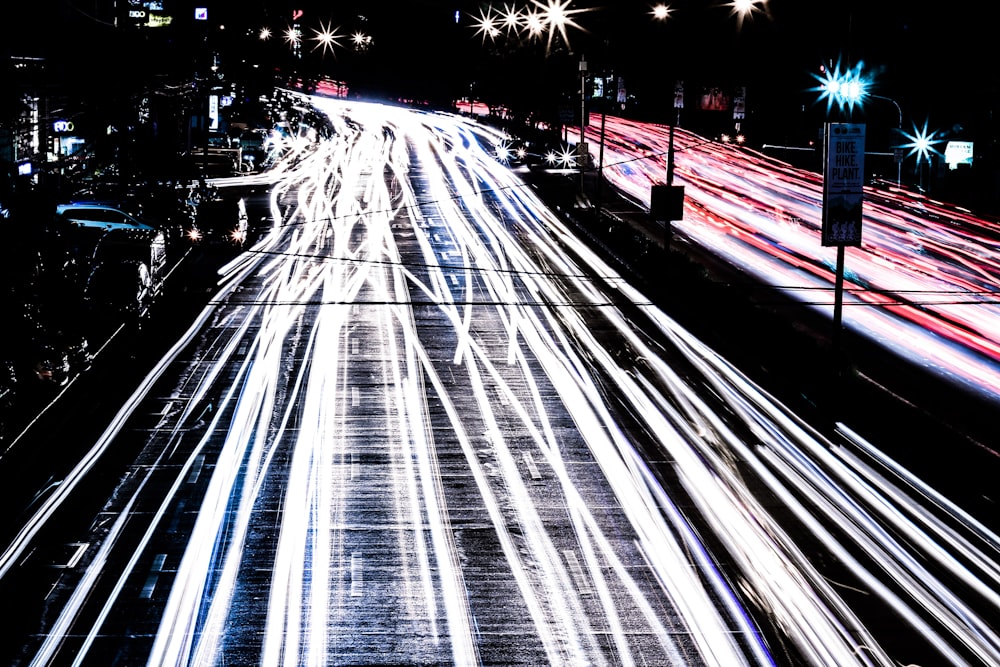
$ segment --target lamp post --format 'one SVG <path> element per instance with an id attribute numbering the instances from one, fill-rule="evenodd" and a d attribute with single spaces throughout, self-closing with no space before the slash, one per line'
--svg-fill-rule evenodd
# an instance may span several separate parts
<path id="1" fill-rule="evenodd" d="M 903 117 L 901 106 L 894 99 L 869 92 L 870 81 L 861 75 L 861 64 L 853 69 L 849 68 L 841 74 L 839 63 L 832 71 L 825 70 L 823 76 L 817 76 L 822 85 L 815 90 L 821 91 L 821 99 L 826 98 L 828 105 L 828 110 L 837 104 L 841 111 L 847 110 L 849 116 L 855 105 L 863 104 L 865 99 L 871 98 L 889 102 L 895 106 L 898 116 L 897 129 L 901 136 Z M 897 187 L 901 187 L 902 160 L 900 156 L 894 155 L 897 166 Z"/>
<path id="2" fill-rule="evenodd" d="M 905 144 L 901 147 L 910 149 L 909 155 L 916 155 L 916 166 L 919 183 L 918 187 L 923 193 L 928 194 L 924 188 L 922 164 L 926 160 L 930 171 L 933 154 L 940 154 L 935 145 L 944 140 L 936 138 L 937 131 L 928 131 L 927 122 L 925 122 L 922 129 L 918 129 L 914 124 L 914 133 L 902 133 L 905 138 L 910 139 L 910 143 Z"/>
<path id="3" fill-rule="evenodd" d="M 901 107 L 894 99 L 880 95 L 868 94 L 869 97 L 890 102 L 896 107 L 898 114 L 898 120 L 897 129 L 902 137 L 902 129 L 903 117 Z M 901 187 L 901 182 L 902 160 L 900 156 L 896 155 L 894 158 L 897 164 L 897 187 Z"/>
<path id="4" fill-rule="evenodd" d="M 861 245 L 862 224 L 865 126 L 861 124 L 826 122 L 824 131 L 823 152 L 822 245 L 836 247 L 836 264 L 832 337 L 835 381 L 840 381 L 843 374 L 841 342 L 843 330 L 842 320 L 845 249 L 847 245 Z M 826 71 L 821 79 L 821 99 L 826 98 L 829 110 L 836 104 L 842 113 L 846 110 L 849 120 L 855 105 L 860 104 L 866 96 L 873 96 L 865 90 L 866 82 L 860 77 L 860 66 L 841 75 L 839 66 L 832 72 Z"/>
<path id="5" fill-rule="evenodd" d="M 588 153 L 585 138 L 586 114 L 586 92 L 587 64 L 585 59 L 582 55 L 579 65 L 580 79 L 580 98 L 581 102 L 580 113 L 580 139 L 577 154 L 577 161 L 580 173 L 580 181 L 581 193 L 584 192 L 584 177 Z"/>

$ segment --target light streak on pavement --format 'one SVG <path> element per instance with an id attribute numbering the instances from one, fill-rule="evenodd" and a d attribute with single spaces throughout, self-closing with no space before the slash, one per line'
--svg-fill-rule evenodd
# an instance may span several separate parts
<path id="1" fill-rule="evenodd" d="M 909 361 L 993 402 L 1000 401 L 1000 302 L 997 295 L 1000 282 L 1000 223 L 975 216 L 963 209 L 899 190 L 866 187 L 863 209 L 863 244 L 846 249 L 843 326 L 867 337 Z M 675 127 L 674 185 L 685 185 L 684 220 L 672 222 L 674 233 L 708 250 L 754 278 L 831 316 L 833 310 L 836 248 L 821 246 L 822 177 L 746 148 L 712 141 Z M 605 121 L 603 174 L 615 187 L 648 208 L 651 184 L 665 182 L 669 127 L 608 116 Z M 586 135 L 593 146 L 602 140 L 594 122 Z"/>
<path id="2" fill-rule="evenodd" d="M 100 513 L 114 520 L 87 524 L 87 551 L 74 568 L 51 582 L 44 630 L 28 642 L 28 664 L 108 664 L 109 656 L 154 665 L 504 664 L 761 665 L 785 663 L 789 653 L 815 665 L 895 665 L 873 630 L 807 553 L 817 543 L 845 564 L 841 585 L 859 587 L 898 616 L 892 631 L 918 633 L 935 659 L 1000 661 L 1000 639 L 984 619 L 997 610 L 997 537 L 920 487 L 846 426 L 835 442 L 810 429 L 650 303 L 569 231 L 512 172 L 490 158 L 490 131 L 461 118 L 365 104 L 316 100 L 329 113 L 336 131 L 272 174 L 274 225 L 258 243 L 223 269 L 216 296 L 82 461 L 0 556 L 0 590 L 35 560 L 34 544 L 90 483 L 94 466 L 127 436 L 145 438 L 143 454 L 118 479 Z M 145 622 L 129 592 L 138 588 L 150 602 Z"/>

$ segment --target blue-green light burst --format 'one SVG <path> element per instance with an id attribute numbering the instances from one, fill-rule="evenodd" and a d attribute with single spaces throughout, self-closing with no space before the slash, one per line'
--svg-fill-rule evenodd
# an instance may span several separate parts
<path id="1" fill-rule="evenodd" d="M 935 146 L 941 143 L 945 140 L 936 138 L 937 131 L 928 132 L 928 124 L 926 119 L 922 129 L 918 129 L 915 123 L 911 134 L 902 130 L 902 136 L 910 142 L 901 144 L 901 148 L 909 149 L 907 156 L 916 155 L 918 166 L 922 160 L 930 163 L 930 155 L 933 153 L 941 156 L 941 152 Z"/>
<path id="2" fill-rule="evenodd" d="M 820 85 L 810 90 L 820 93 L 819 102 L 826 100 L 828 113 L 836 105 L 838 110 L 852 112 L 856 105 L 860 106 L 868 92 L 869 81 L 864 78 L 861 72 L 864 63 L 860 62 L 853 68 L 848 68 L 841 72 L 841 66 L 839 62 L 832 68 L 823 67 L 820 73 L 811 75 L 819 81 Z"/>

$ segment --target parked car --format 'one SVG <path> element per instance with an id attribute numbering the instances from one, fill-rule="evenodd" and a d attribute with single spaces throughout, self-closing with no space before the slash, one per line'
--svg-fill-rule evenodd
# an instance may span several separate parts
<path id="1" fill-rule="evenodd" d="M 84 370 L 91 360 L 84 319 L 80 317 L 80 293 L 74 281 L 77 275 L 68 255 L 51 228 L 51 210 L 44 217 L 40 211 L 28 218 L 8 220 L 3 230 L 6 243 L 0 244 L 0 306 L 4 319 L 4 333 L 0 356 L 11 365 L 11 378 L 4 380 L 4 406 L 12 401 L 15 390 L 14 379 L 21 377 L 19 393 L 32 393 L 36 388 L 63 387 L 74 373 Z"/>
<path id="2" fill-rule="evenodd" d="M 166 241 L 164 232 L 118 208 L 101 204 L 78 203 L 58 206 L 55 230 L 75 262 L 85 301 L 93 310 L 143 316 L 161 291 L 167 270 Z"/>
<path id="3" fill-rule="evenodd" d="M 3 359 L 0 363 L 0 443 L 8 438 L 8 431 L 11 427 L 15 416 L 14 411 L 16 407 L 17 377 L 15 363 L 8 359 Z"/>
<path id="4" fill-rule="evenodd" d="M 72 195 L 69 204 L 84 206 L 102 206 L 120 210 L 139 220 L 164 232 L 169 248 L 182 248 L 189 247 L 191 243 L 191 230 L 194 225 L 194 212 L 187 198 L 188 186 L 165 184 L 147 185 L 141 188 L 135 187 L 124 190 L 119 186 L 91 184 Z"/>

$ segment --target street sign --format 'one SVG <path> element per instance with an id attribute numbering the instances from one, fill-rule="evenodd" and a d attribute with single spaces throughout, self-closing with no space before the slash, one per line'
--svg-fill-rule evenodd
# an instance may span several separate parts
<path id="1" fill-rule="evenodd" d="M 824 144 L 824 168 L 822 244 L 828 246 L 861 245 L 864 166 L 865 124 L 827 123 Z"/>
<path id="2" fill-rule="evenodd" d="M 218 130 L 220 126 L 219 97 L 217 94 L 210 94 L 208 100 L 208 104 L 209 130 Z"/>
<path id="3" fill-rule="evenodd" d="M 733 120 L 741 120 L 745 119 L 746 103 L 746 86 L 738 86 L 733 97 Z"/>
<path id="4" fill-rule="evenodd" d="M 678 221 L 683 220 L 684 186 L 666 185 L 651 185 L 650 210 L 650 216 L 653 221 L 668 223 L 672 221 Z"/>

